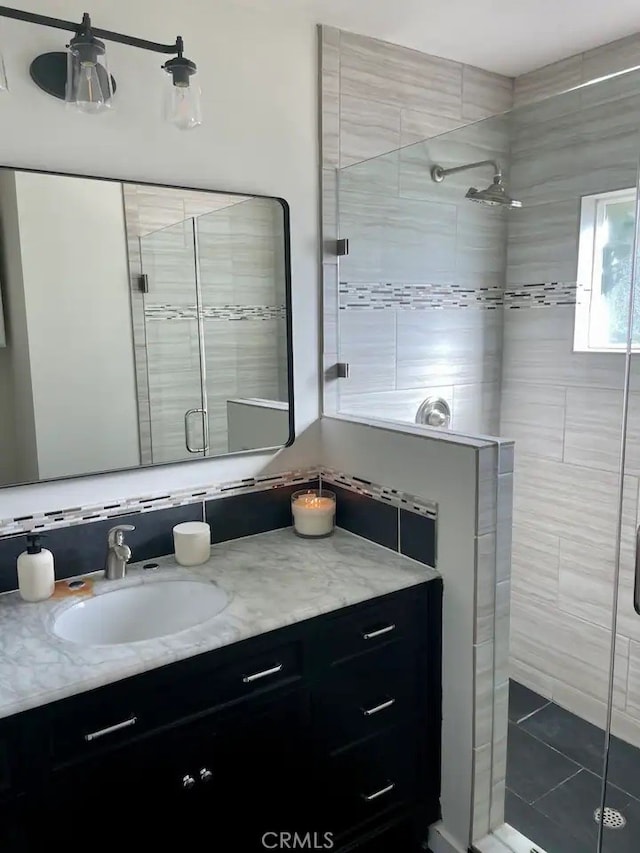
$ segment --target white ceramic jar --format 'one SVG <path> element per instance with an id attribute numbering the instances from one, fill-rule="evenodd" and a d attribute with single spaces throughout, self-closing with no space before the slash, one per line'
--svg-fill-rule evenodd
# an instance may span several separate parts
<path id="1" fill-rule="evenodd" d="M 206 563 L 210 559 L 211 537 L 210 525 L 205 522 L 185 522 L 174 526 L 173 531 L 175 558 L 178 563 L 183 566 L 194 566 Z"/>

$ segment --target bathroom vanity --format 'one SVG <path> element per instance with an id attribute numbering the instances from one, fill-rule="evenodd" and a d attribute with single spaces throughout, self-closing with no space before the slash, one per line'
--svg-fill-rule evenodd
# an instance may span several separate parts
<path id="1" fill-rule="evenodd" d="M 214 619 L 169 637 L 137 643 L 86 647 L 53 636 L 53 618 L 75 600 L 26 606 L 12 594 L 0 601 L 0 629 L 5 653 L 0 661 L 0 815 L 0 849 L 13 853 L 58 843 L 68 850 L 85 849 L 92 836 L 103 847 L 123 844 L 161 850 L 206 843 L 211 849 L 246 851 L 283 848 L 280 833 L 311 834 L 306 846 L 313 849 L 417 851 L 428 825 L 439 818 L 441 580 L 435 571 L 339 530 L 331 539 L 313 542 L 297 540 L 289 529 L 214 546 L 209 564 L 187 572 L 190 578 L 217 583 L 230 596 L 228 607 Z M 96 583 L 95 596 L 106 594 L 116 585 L 148 584 L 185 576 L 171 558 L 161 558 L 156 569 L 133 567 L 124 581 Z"/>

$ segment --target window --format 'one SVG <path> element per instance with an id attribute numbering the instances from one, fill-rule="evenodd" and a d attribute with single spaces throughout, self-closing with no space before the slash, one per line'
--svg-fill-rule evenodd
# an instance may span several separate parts
<path id="1" fill-rule="evenodd" d="M 626 349 L 630 286 L 635 227 L 636 189 L 631 188 L 582 197 L 581 208 L 578 265 L 578 277 L 574 349 L 578 351 L 620 351 Z M 640 350 L 640 287 L 636 287 L 633 338 L 635 346 Z"/>

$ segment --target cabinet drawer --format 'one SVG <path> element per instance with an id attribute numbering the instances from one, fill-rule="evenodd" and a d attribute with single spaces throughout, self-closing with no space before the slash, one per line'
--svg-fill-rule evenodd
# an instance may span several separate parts
<path id="1" fill-rule="evenodd" d="M 187 676 L 179 677 L 159 671 L 153 680 L 130 679 L 51 706 L 50 751 L 55 766 L 115 747 L 146 734 L 161 726 L 174 723 L 184 718 L 205 712 L 225 703 L 291 682 L 301 677 L 302 655 L 299 644 L 292 643 L 275 647 L 257 654 L 238 655 L 238 661 L 216 667 L 206 661 L 198 662 L 198 669 Z"/>
<path id="2" fill-rule="evenodd" d="M 414 637 L 416 629 L 416 602 L 409 593 L 396 597 L 387 597 L 375 604 L 362 607 L 345 615 L 333 618 L 325 627 L 325 651 L 330 663 L 338 663 L 351 657 L 368 652 L 400 639 Z"/>
<path id="3" fill-rule="evenodd" d="M 123 689 L 118 685 L 114 685 L 107 695 L 102 690 L 51 706 L 51 719 L 49 733 L 49 749 L 54 765 L 118 746 L 151 730 L 155 724 L 154 713 L 150 711 L 144 698 L 133 686 Z"/>
<path id="4" fill-rule="evenodd" d="M 392 726 L 415 715 L 417 708 L 417 689 L 418 661 L 416 649 L 409 642 L 397 642 L 380 649 L 377 654 L 360 656 L 333 670 L 325 683 L 318 688 L 316 704 L 316 724 L 321 744 L 330 750 L 345 746 L 352 742 L 369 736 Z"/>
<path id="5" fill-rule="evenodd" d="M 342 751 L 328 762 L 324 784 L 328 796 L 329 818 L 333 831 L 340 833 L 366 821 L 372 820 L 399 807 L 409 805 L 416 801 L 418 759 L 413 736 L 413 729 L 397 728 L 361 744 Z"/>
<path id="6" fill-rule="evenodd" d="M 208 668 L 170 685 L 175 716 L 186 716 L 263 692 L 294 684 L 302 678 L 302 648 L 299 642 L 275 646 L 257 653 L 238 654 L 232 662 L 213 668 Z"/>

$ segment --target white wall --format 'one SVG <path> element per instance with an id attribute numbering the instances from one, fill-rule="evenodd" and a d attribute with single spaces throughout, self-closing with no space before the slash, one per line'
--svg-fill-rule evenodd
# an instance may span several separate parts
<path id="1" fill-rule="evenodd" d="M 24 166 L 224 190 L 283 196 L 291 205 L 291 221 L 296 409 L 296 431 L 300 436 L 318 416 L 317 337 L 317 174 L 316 35 L 314 26 L 295 17 L 236 8 L 226 0 L 213 4 L 200 0 L 180 5 L 141 0 L 128 4 L 96 0 L 90 9 L 96 26 L 169 42 L 180 32 L 185 39 L 187 55 L 198 62 L 206 124 L 186 135 L 164 124 L 159 116 L 164 79 L 158 55 L 118 45 L 108 45 L 111 69 L 118 82 L 117 109 L 97 117 L 78 116 L 34 87 L 27 72 L 29 63 L 38 52 L 64 49 L 66 33 L 7 20 L 2 25 L 3 50 L 12 92 L 0 99 L 4 165 Z M 0 518 L 96 501 L 249 476 L 263 470 L 285 469 L 314 460 L 313 435 L 309 432 L 303 441 L 275 458 L 262 454 L 11 489 L 0 492 Z M 79 19 L 82 9 L 68 0 L 17 0 L 17 7 L 55 16 Z"/>
<path id="2" fill-rule="evenodd" d="M 139 465 L 139 445 L 127 257 L 121 185 L 115 183 L 25 172 L 16 174 L 17 201 L 21 251 L 37 447 L 39 477 L 43 479 Z"/>

